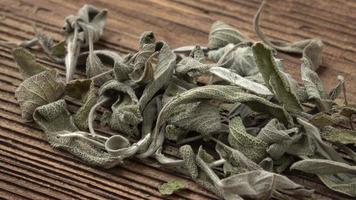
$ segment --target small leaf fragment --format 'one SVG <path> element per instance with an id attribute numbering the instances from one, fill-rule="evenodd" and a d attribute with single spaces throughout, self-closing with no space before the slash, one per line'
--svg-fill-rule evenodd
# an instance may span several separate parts
<path id="1" fill-rule="evenodd" d="M 179 190 L 187 188 L 186 187 L 186 182 L 176 179 L 178 180 L 171 180 L 159 186 L 159 192 L 163 195 L 171 195 L 175 192 Z"/>

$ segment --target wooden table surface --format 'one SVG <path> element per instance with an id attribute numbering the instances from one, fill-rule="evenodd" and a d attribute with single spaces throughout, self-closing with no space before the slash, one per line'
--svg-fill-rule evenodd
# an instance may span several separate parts
<path id="1" fill-rule="evenodd" d="M 13 199 L 164 199 L 157 190 L 158 185 L 174 178 L 180 178 L 188 181 L 189 189 L 182 191 L 166 199 L 215 199 L 216 197 L 201 188 L 188 179 L 174 174 L 168 171 L 149 166 L 135 160 L 128 160 L 126 165 L 107 170 L 90 167 L 81 163 L 74 157 L 62 151 L 53 149 L 48 145 L 44 133 L 34 124 L 26 123 L 21 119 L 20 110 L 14 96 L 14 91 L 22 80 L 11 55 L 11 47 L 0 46 L 0 198 Z M 123 53 L 135 51 L 138 47 L 138 37 L 144 31 L 153 30 L 158 38 L 166 41 L 173 47 L 194 44 L 206 45 L 210 26 L 216 20 L 222 20 L 235 26 L 251 38 L 257 39 L 252 27 L 252 20 L 261 0 L 149 0 L 129 0 L 125 1 L 103 0 L 65 0 L 61 1 L 53 0 L 0 0 L 0 40 L 13 41 L 27 40 L 33 37 L 32 23 L 58 40 L 64 38 L 60 33 L 65 16 L 75 13 L 86 2 L 101 8 L 109 8 L 109 13 L 103 39 L 95 46 Z M 337 75 L 345 76 L 349 101 L 356 101 L 356 11 L 356 0 L 271 0 L 267 4 L 261 20 L 262 27 L 266 34 L 276 39 L 292 41 L 319 36 L 325 44 L 323 64 L 318 71 L 328 90 L 336 84 Z M 290 177 L 297 182 L 316 189 L 316 199 L 352 199 L 331 191 L 321 184 L 315 177 L 291 174 Z M 282 54 L 278 55 L 285 59 L 286 68 L 296 79 L 300 81 L 299 58 Z M 57 69 L 64 75 L 64 67 L 53 63 L 41 51 L 35 51 L 39 62 Z"/>

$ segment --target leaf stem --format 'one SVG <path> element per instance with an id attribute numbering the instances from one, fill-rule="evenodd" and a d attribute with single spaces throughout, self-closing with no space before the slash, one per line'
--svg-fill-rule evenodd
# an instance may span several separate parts
<path id="1" fill-rule="evenodd" d="M 110 70 L 103 72 L 92 77 L 90 79 L 94 81 L 95 79 L 99 78 L 108 74 L 110 74 L 115 70 L 111 69 Z"/>
<path id="2" fill-rule="evenodd" d="M 105 148 L 104 144 L 97 141 L 88 137 L 91 136 L 88 133 L 82 132 L 79 131 L 79 132 L 68 133 L 60 135 L 57 135 L 58 138 L 68 137 L 71 138 L 82 138 L 87 141 L 103 149 L 105 149 Z M 103 138 L 108 139 L 102 136 L 97 137 L 99 138 Z"/>
<path id="3" fill-rule="evenodd" d="M 209 163 L 209 166 L 210 168 L 219 166 L 225 163 L 227 161 L 224 159 L 221 159 L 217 160 L 211 163 Z"/>

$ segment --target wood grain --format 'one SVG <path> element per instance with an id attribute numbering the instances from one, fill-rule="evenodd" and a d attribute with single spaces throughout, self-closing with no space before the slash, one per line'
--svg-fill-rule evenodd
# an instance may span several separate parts
<path id="1" fill-rule="evenodd" d="M 136 160 L 128 160 L 127 165 L 105 170 L 86 166 L 67 153 L 53 149 L 49 146 L 43 133 L 37 126 L 31 123 L 26 123 L 21 119 L 20 110 L 14 96 L 15 90 L 22 80 L 11 57 L 11 48 L 0 44 L 0 197 L 7 199 L 172 199 L 216 199 L 216 197 L 195 184 L 187 178 L 167 170 L 144 164 Z M 0 0 L 0 41 L 21 41 L 33 38 L 32 23 L 58 40 L 62 40 L 61 29 L 65 16 L 73 14 L 86 2 L 101 8 L 109 8 L 108 20 L 103 39 L 98 43 L 97 48 L 113 50 L 123 54 L 133 51 L 138 48 L 138 38 L 143 31 L 151 30 L 155 32 L 159 39 L 165 40 L 173 47 L 194 44 L 206 45 L 210 25 L 216 20 L 222 20 L 237 27 L 251 38 L 257 39 L 252 27 L 253 16 L 260 4 L 260 0 L 221 0 L 217 1 L 213 0 L 135 0 L 115 1 L 93 0 L 88 1 L 80 0 L 34 0 L 30 1 L 12 0 Z M 336 84 L 336 75 L 343 75 L 347 83 L 349 101 L 356 102 L 356 53 L 356 13 L 353 12 L 356 7 L 356 2 L 349 0 L 312 0 L 306 1 L 288 0 L 269 1 L 262 16 L 262 28 L 270 38 L 292 41 L 314 37 L 320 37 L 325 44 L 323 64 L 318 71 L 328 90 Z M 316 189 L 315 199 L 352 199 L 346 196 L 331 191 L 324 186 L 313 176 L 292 173 L 287 175 L 297 182 Z M 158 185 L 174 178 L 187 180 L 189 188 L 169 197 L 162 197 L 157 190 Z M 286 68 L 296 79 L 300 80 L 299 66 L 300 62 L 298 57 L 280 54 L 285 61 Z M 64 77 L 64 66 L 52 63 L 41 51 L 35 51 L 38 61 L 43 64 L 58 69 Z M 175 148 L 169 148 L 167 152 L 175 152 Z M 76 76 L 82 76 L 83 72 L 78 72 Z"/>

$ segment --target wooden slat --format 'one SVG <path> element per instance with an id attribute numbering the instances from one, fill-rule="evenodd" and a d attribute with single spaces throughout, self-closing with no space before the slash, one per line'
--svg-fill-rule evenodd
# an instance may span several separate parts
<path id="1" fill-rule="evenodd" d="M 135 160 L 128 160 L 126 165 L 107 170 L 93 168 L 81 163 L 71 155 L 51 148 L 46 141 L 45 136 L 36 125 L 23 122 L 13 93 L 22 80 L 11 57 L 11 48 L 0 45 L 0 186 L 0 196 L 11 199 L 163 199 L 156 189 L 160 184 L 173 178 L 184 179 L 189 183 L 189 189 L 179 192 L 167 199 L 215 199 L 216 197 L 201 188 L 188 179 L 142 163 Z M 0 0 L 0 40 L 13 41 L 27 40 L 33 37 L 32 24 L 33 22 L 57 41 L 63 38 L 60 32 L 64 17 L 75 12 L 86 2 L 101 8 L 109 8 L 109 14 L 104 36 L 95 47 L 117 51 L 123 54 L 134 51 L 138 46 L 137 40 L 142 32 L 148 30 L 154 31 L 158 37 L 174 47 L 192 44 L 206 45 L 210 26 L 216 20 L 223 20 L 237 27 L 251 38 L 256 39 L 252 26 L 252 18 L 259 5 L 259 0 L 244 1 L 208 0 L 187 1 L 183 0 L 143 0 L 107 1 L 101 0 L 79 1 L 36 0 L 28 1 Z M 349 100 L 356 101 L 356 91 L 355 87 L 356 69 L 353 65 L 356 61 L 355 46 L 356 13 L 351 12 L 356 8 L 356 1 L 336 0 L 312 0 L 308 1 L 286 0 L 276 0 L 268 2 L 262 17 L 262 28 L 271 38 L 291 41 L 313 37 L 320 37 L 326 43 L 324 62 L 318 71 L 328 90 L 336 84 L 336 76 L 340 74 L 346 78 Z M 331 191 L 324 186 L 314 177 L 290 174 L 292 179 L 316 190 L 316 199 L 352 199 Z M 299 58 L 283 54 L 279 54 L 285 61 L 287 71 L 300 82 Z M 61 77 L 65 75 L 63 66 L 53 63 L 42 52 L 35 50 L 39 63 L 59 69 Z M 168 148 L 173 153 L 177 151 L 173 148 Z M 77 76 L 82 76 L 84 72 L 78 72 Z"/>

